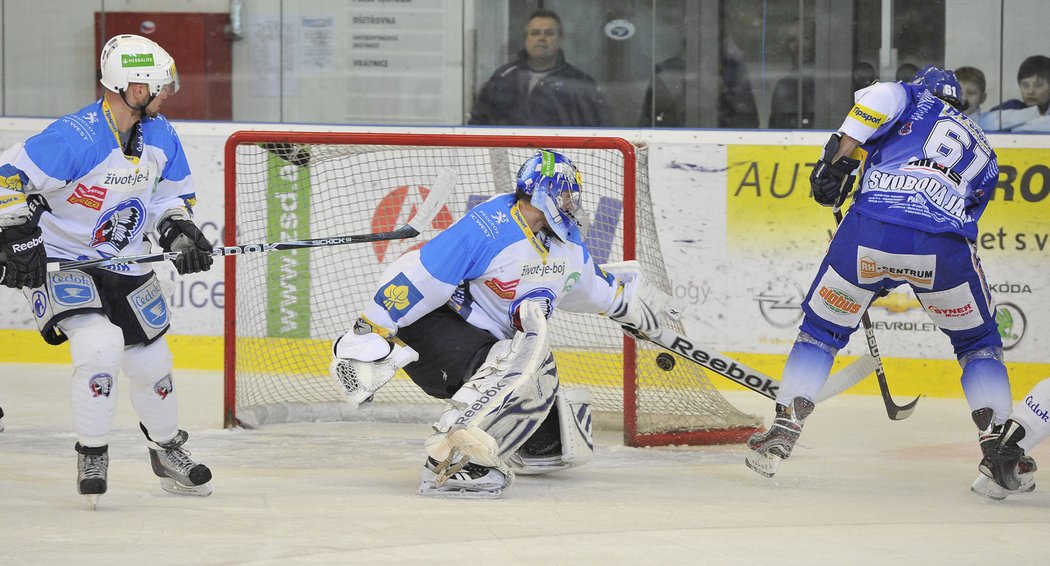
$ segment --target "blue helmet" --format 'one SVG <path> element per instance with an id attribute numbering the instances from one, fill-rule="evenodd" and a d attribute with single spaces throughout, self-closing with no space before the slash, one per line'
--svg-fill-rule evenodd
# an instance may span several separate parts
<path id="1" fill-rule="evenodd" d="M 579 228 L 579 222 L 574 215 L 574 211 L 580 210 L 580 192 L 581 186 L 580 175 L 575 165 L 566 157 L 558 152 L 542 149 L 526 161 L 519 170 L 516 185 L 517 191 L 531 197 L 529 202 L 543 213 L 552 232 L 561 240 L 566 241 L 571 231 Z"/>
<path id="2" fill-rule="evenodd" d="M 931 64 L 917 71 L 909 83 L 925 86 L 931 93 L 960 110 L 965 110 L 967 105 L 963 97 L 963 90 L 953 71 L 949 70 L 943 70 Z"/>

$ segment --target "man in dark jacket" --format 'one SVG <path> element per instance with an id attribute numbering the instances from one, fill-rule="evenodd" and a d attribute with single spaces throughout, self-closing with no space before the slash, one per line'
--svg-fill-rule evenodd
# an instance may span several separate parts
<path id="1" fill-rule="evenodd" d="M 478 125 L 570 126 L 613 126 L 612 113 L 596 82 L 590 76 L 566 62 L 561 49 L 563 35 L 560 19 L 554 11 L 538 10 L 532 14 L 526 27 L 525 49 L 511 62 L 497 69 L 482 88 L 474 105 L 469 124 Z"/>

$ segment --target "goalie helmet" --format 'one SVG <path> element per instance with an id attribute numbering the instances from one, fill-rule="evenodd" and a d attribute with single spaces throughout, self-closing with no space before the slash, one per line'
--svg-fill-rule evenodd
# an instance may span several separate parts
<path id="1" fill-rule="evenodd" d="M 566 241 L 573 230 L 578 231 L 580 225 L 576 217 L 580 209 L 580 194 L 581 186 L 580 175 L 573 162 L 560 153 L 545 149 L 539 151 L 525 162 L 519 170 L 517 178 L 517 190 L 530 198 L 530 203 L 543 213 L 552 232 L 562 241 Z"/>
<path id="2" fill-rule="evenodd" d="M 933 94 L 959 110 L 966 110 L 967 104 L 963 97 L 963 90 L 953 71 L 941 69 L 932 65 L 928 65 L 917 72 L 910 82 L 912 84 L 923 85 Z"/>
<path id="3" fill-rule="evenodd" d="M 169 95 L 179 90 L 179 80 L 173 58 L 154 41 L 135 35 L 125 34 L 112 37 L 103 47 L 100 58 L 101 84 L 109 90 L 123 94 L 131 83 L 143 83 L 148 86 L 151 96 L 156 96 L 166 89 Z"/>

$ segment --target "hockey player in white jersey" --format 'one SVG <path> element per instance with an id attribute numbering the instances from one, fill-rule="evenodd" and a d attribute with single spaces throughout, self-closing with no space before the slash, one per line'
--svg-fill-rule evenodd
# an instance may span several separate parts
<path id="1" fill-rule="evenodd" d="M 194 186 L 182 145 L 171 124 L 158 112 L 163 102 L 178 91 L 179 82 L 173 57 L 153 41 L 135 35 L 119 35 L 105 43 L 100 60 L 104 96 L 87 107 L 58 119 L 42 132 L 0 154 L 0 240 L 3 244 L 4 285 L 23 289 L 45 342 L 56 345 L 69 340 L 73 367 L 71 393 L 78 460 L 78 491 L 95 501 L 107 490 L 108 442 L 117 401 L 117 372 L 125 373 L 147 446 L 152 469 L 167 492 L 195 495 L 209 495 L 210 469 L 191 460 L 184 446 L 188 434 L 178 428 L 177 397 L 172 378 L 172 356 L 164 336 L 169 327 L 169 312 L 158 280 L 150 267 L 140 264 L 80 270 L 46 271 L 45 257 L 60 260 L 84 260 L 149 252 L 150 245 L 145 233 L 155 230 L 163 250 L 182 252 L 174 264 L 180 275 L 210 269 L 212 246 L 193 222 Z"/>
<path id="2" fill-rule="evenodd" d="M 854 170 L 861 166 L 857 194 L 834 237 L 803 304 L 804 316 L 799 335 L 785 365 L 772 426 L 748 439 L 747 465 L 762 475 L 773 477 L 781 460 L 788 458 L 814 405 L 815 395 L 827 378 L 835 355 L 857 328 L 866 309 L 881 292 L 908 283 L 925 310 L 950 341 L 962 369 L 961 384 L 979 431 L 979 443 L 985 460 L 996 457 L 991 450 L 1000 437 L 1013 401 L 995 315 L 995 306 L 976 252 L 977 222 L 987 206 L 999 177 L 996 156 L 981 128 L 963 113 L 962 89 L 952 72 L 927 66 L 908 83 L 877 83 L 855 93 L 855 104 L 837 132 L 831 137 L 810 177 L 813 196 L 821 205 L 839 207 L 852 190 Z"/>
<path id="3" fill-rule="evenodd" d="M 450 407 L 434 425 L 435 432 L 426 442 L 426 460 L 421 472 L 420 494 L 495 498 L 510 484 L 514 473 L 535 474 L 575 467 L 589 460 L 593 449 L 588 392 L 560 387 L 555 360 L 550 351 L 547 322 L 558 310 L 606 314 L 615 321 L 649 337 L 660 331 L 659 321 L 637 292 L 641 278 L 611 275 L 593 262 L 577 221 L 581 189 L 580 174 L 570 160 L 560 153 L 542 149 L 520 167 L 515 193 L 500 194 L 479 205 L 417 251 L 407 253 L 387 267 L 374 294 L 352 329 L 334 343 L 333 376 L 351 404 L 363 403 L 401 368 L 430 396 L 448 400 Z"/>

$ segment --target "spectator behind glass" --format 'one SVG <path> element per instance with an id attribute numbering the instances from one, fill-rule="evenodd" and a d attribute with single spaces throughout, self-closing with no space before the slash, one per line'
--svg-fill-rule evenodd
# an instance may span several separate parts
<path id="1" fill-rule="evenodd" d="M 814 128 L 814 111 L 815 89 L 813 63 L 815 58 L 815 46 L 814 42 L 815 26 L 813 20 L 802 23 L 803 33 L 801 40 L 801 65 L 799 56 L 800 50 L 799 23 L 795 22 L 789 26 L 785 40 L 784 49 L 793 58 L 790 74 L 778 80 L 774 87 L 770 105 L 769 128 L 784 129 Z M 801 102 L 799 98 L 799 75 L 802 75 Z"/>
<path id="2" fill-rule="evenodd" d="M 1041 132 L 1050 132 L 1050 116 L 1047 116 L 1047 111 L 1050 106 L 1050 58 L 1039 54 L 1025 59 L 1019 67 L 1017 79 L 1022 99 L 1011 99 L 983 114 L 980 123 L 981 127 L 987 131 L 1005 131 L 1020 132 L 1024 131 Z"/>
<path id="3" fill-rule="evenodd" d="M 983 113 L 980 108 L 987 98 L 986 87 L 986 81 L 984 73 L 975 67 L 967 66 L 958 67 L 954 72 L 963 90 L 963 98 L 967 105 L 964 111 L 972 120 L 979 123 Z"/>
<path id="4" fill-rule="evenodd" d="M 686 127 L 699 125 L 698 111 L 688 112 L 685 106 L 686 80 L 686 61 L 680 53 L 655 65 L 655 82 L 646 91 L 639 123 L 640 127 Z M 724 58 L 720 61 L 719 110 L 717 124 L 719 128 L 757 128 L 759 124 L 757 108 L 749 80 L 747 69 L 737 48 L 731 43 L 726 46 Z"/>
<path id="5" fill-rule="evenodd" d="M 607 126 L 613 123 L 611 110 L 595 80 L 582 71 L 566 62 L 562 49 L 563 31 L 559 16 L 551 10 L 538 10 L 531 15 L 525 28 L 525 47 L 513 61 L 497 69 L 482 88 L 475 102 L 468 124 L 475 125 L 572 126 Z"/>
<path id="6" fill-rule="evenodd" d="M 910 82 L 919 70 L 919 69 L 916 65 L 909 63 L 904 63 L 899 66 L 895 74 L 895 80 L 898 82 L 902 82 L 906 83 Z"/>

